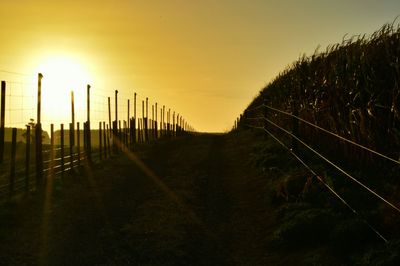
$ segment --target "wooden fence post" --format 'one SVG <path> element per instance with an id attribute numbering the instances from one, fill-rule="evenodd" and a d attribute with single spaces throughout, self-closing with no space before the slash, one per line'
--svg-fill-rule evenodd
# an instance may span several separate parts
<path id="1" fill-rule="evenodd" d="M 50 127 L 50 158 L 49 177 L 52 178 L 54 177 L 54 167 L 55 151 L 54 146 L 55 142 L 54 129 L 54 124 L 51 124 Z"/>
<path id="2" fill-rule="evenodd" d="M 146 111 L 145 115 L 146 115 L 144 119 L 145 137 L 147 143 L 148 141 L 149 143 L 149 135 L 148 130 L 149 132 L 148 125 L 148 97 L 146 97 Z"/>
<path id="3" fill-rule="evenodd" d="M 155 106 L 155 138 L 158 139 L 158 115 L 157 113 L 158 109 L 158 104 L 156 101 Z"/>
<path id="4" fill-rule="evenodd" d="M 42 138 L 41 117 L 41 83 L 43 76 L 40 72 L 38 75 L 38 88 L 37 109 L 37 122 L 35 130 L 35 140 L 36 172 L 36 185 L 38 189 L 41 189 L 43 181 L 43 164 L 42 143 Z"/>
<path id="5" fill-rule="evenodd" d="M 61 173 L 63 176 L 64 172 L 64 124 L 61 124 L 60 129 L 61 127 L 60 132 L 60 139 L 61 145 L 60 149 L 61 147 L 60 153 L 61 151 Z"/>
<path id="6" fill-rule="evenodd" d="M 31 136 L 30 131 L 30 127 L 28 124 L 26 127 L 26 140 L 25 159 L 25 192 L 29 192 L 29 188 L 30 176 L 29 178 L 30 172 L 30 148 L 31 142 L 30 140 Z"/>
<path id="7" fill-rule="evenodd" d="M 128 98 L 127 103 L 128 107 L 127 108 L 127 119 L 126 124 L 127 124 L 125 132 L 126 132 L 126 146 L 129 147 L 130 143 L 128 136 L 129 136 L 130 132 L 130 101 Z"/>
<path id="8" fill-rule="evenodd" d="M 140 117 L 138 120 L 138 142 L 141 143 L 143 142 L 142 133 L 142 120 Z"/>
<path id="9" fill-rule="evenodd" d="M 163 134 L 162 134 L 164 138 L 164 136 L 166 131 L 165 124 L 165 105 L 163 105 L 162 112 L 162 128 Z"/>
<path id="10" fill-rule="evenodd" d="M 152 115 L 151 126 L 152 132 L 151 130 L 151 134 L 153 141 L 155 138 L 155 134 L 154 119 L 154 105 L 152 105 Z"/>
<path id="11" fill-rule="evenodd" d="M 118 133 L 117 125 L 117 121 L 113 121 L 113 125 L 112 126 L 113 128 L 112 133 L 113 131 L 112 138 L 113 146 L 113 150 L 116 155 L 117 151 L 117 131 Z"/>
<path id="12" fill-rule="evenodd" d="M 106 139 L 106 125 L 104 120 L 103 123 L 103 141 L 104 157 L 106 160 L 107 156 L 107 147 L 106 142 L 107 144 Z"/>
<path id="13" fill-rule="evenodd" d="M 121 120 L 119 120 L 118 123 L 117 128 L 118 134 L 118 138 L 117 138 L 119 142 L 117 143 L 119 144 L 118 147 L 119 150 L 122 150 L 123 146 L 122 144 L 123 144 L 122 134 L 121 125 Z"/>
<path id="14" fill-rule="evenodd" d="M 16 160 L 16 149 L 17 143 L 16 139 L 17 133 L 17 128 L 13 128 L 12 131 L 12 139 L 11 158 L 10 172 L 9 189 L 10 195 L 11 197 L 14 193 L 15 185 L 15 178 Z"/>
<path id="15" fill-rule="evenodd" d="M 4 155 L 4 147 L 5 127 L 5 107 L 6 87 L 6 83 L 5 81 L 1 81 L 1 98 L 0 107 L 1 111 L 0 112 L 0 163 L 4 162 L 3 161 Z"/>
<path id="16" fill-rule="evenodd" d="M 173 116 L 172 127 L 172 134 L 175 139 L 176 135 L 176 131 L 175 116 L 175 112 L 174 110 L 173 114 L 172 118 Z"/>
<path id="17" fill-rule="evenodd" d="M 115 90 L 115 120 L 113 124 L 113 140 L 114 152 L 117 153 L 118 151 L 118 147 L 117 143 L 118 139 L 118 90 Z"/>
<path id="18" fill-rule="evenodd" d="M 134 134 L 133 139 L 134 141 L 132 142 L 136 143 L 137 139 L 136 134 L 137 136 L 137 125 L 136 127 L 137 122 L 136 105 L 136 100 L 137 94 L 135 91 L 134 96 L 134 110 L 133 127 L 134 128 L 133 131 Z"/>
<path id="19" fill-rule="evenodd" d="M 91 152 L 91 135 L 90 118 L 90 89 L 91 87 L 88 83 L 87 88 L 87 127 L 87 158 L 90 163 L 92 161 Z"/>
<path id="20" fill-rule="evenodd" d="M 87 155 L 86 152 L 88 151 L 86 150 L 87 144 L 87 122 L 84 122 L 83 125 L 83 148 L 84 156 L 86 159 Z"/>
<path id="21" fill-rule="evenodd" d="M 110 139 L 111 135 L 110 137 L 111 133 L 110 135 L 111 130 L 109 129 L 109 125 L 107 125 L 107 131 L 106 133 L 107 137 L 106 135 L 107 142 L 108 154 L 109 152 L 108 156 L 111 157 L 111 152 Z"/>
<path id="22" fill-rule="evenodd" d="M 69 125 L 69 145 L 70 161 L 70 172 L 74 171 L 73 170 L 73 159 L 74 161 L 73 150 L 74 135 L 73 125 L 71 122 Z"/>
<path id="23" fill-rule="evenodd" d="M 99 156 L 100 160 L 104 159 L 102 157 L 102 124 L 103 123 L 99 122 Z"/>
<path id="24" fill-rule="evenodd" d="M 112 127 L 111 116 L 111 108 L 110 101 L 110 97 L 108 97 L 108 108 L 109 128 L 110 132 L 109 133 L 111 134 Z"/>
<path id="25" fill-rule="evenodd" d="M 71 117 L 72 127 L 70 129 L 70 135 L 72 135 L 72 138 L 70 138 L 70 146 L 74 146 L 75 144 L 75 117 L 74 100 L 74 93 L 75 92 L 71 91 Z"/>
<path id="26" fill-rule="evenodd" d="M 179 113 L 178 112 L 176 119 L 176 136 L 178 137 L 180 133 L 179 123 L 179 119 L 180 119 Z"/>
<path id="27" fill-rule="evenodd" d="M 81 162 L 80 151 L 80 124 L 81 123 L 77 122 L 77 149 L 78 163 L 78 167 L 79 167 Z"/>

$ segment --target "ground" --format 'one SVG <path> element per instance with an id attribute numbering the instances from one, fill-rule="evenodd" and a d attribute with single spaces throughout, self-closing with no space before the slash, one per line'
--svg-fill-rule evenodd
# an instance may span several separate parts
<path id="1" fill-rule="evenodd" d="M 302 249 L 295 250 L 288 256 L 271 246 L 269 239 L 276 225 L 274 218 L 268 179 L 250 160 L 253 150 L 251 135 L 238 137 L 234 134 L 204 134 L 151 144 L 134 154 L 127 152 L 93 165 L 83 167 L 79 173 L 68 174 L 49 183 L 44 192 L 37 192 L 2 204 L 0 214 L 0 264 L 9 265 L 290 265 L 302 263 L 299 259 Z"/>

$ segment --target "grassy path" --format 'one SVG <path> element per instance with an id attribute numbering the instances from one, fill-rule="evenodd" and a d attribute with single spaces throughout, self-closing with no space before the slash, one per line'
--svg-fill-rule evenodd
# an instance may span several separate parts
<path id="1" fill-rule="evenodd" d="M 35 195 L 2 206 L 0 214 L 0 264 L 33 265 L 217 265 L 262 265 L 275 262 L 274 254 L 269 254 L 266 240 L 272 224 L 266 182 L 249 164 L 248 159 L 251 152 L 250 140 L 229 135 L 214 135 L 210 134 L 155 144 L 140 153 L 140 157 L 148 172 L 144 173 L 132 156 L 121 156 L 86 169 L 84 174 L 65 177 L 55 182 L 53 188 L 47 192 L 47 197 Z"/>

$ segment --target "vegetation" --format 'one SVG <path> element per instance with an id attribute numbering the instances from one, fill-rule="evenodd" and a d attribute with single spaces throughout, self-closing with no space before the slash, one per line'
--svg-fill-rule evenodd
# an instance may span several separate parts
<path id="1" fill-rule="evenodd" d="M 386 161 L 370 153 L 315 129 L 304 123 L 297 123 L 290 117 L 270 109 L 256 108 L 264 103 L 269 106 L 298 116 L 333 133 L 377 151 L 397 160 L 400 154 L 400 27 L 389 23 L 370 36 L 354 36 L 309 57 L 303 56 L 284 71 L 262 90 L 246 109 L 239 125 L 242 129 L 245 125 L 264 126 L 264 120 L 246 119 L 267 115 L 268 119 L 292 132 L 358 179 L 396 205 L 400 202 L 398 176 L 399 168 L 395 163 Z M 265 177 L 271 181 L 271 195 L 276 209 L 275 214 L 279 225 L 272 235 L 271 240 L 274 246 L 286 248 L 299 247 L 299 243 L 309 247 L 327 247 L 319 252 L 310 253 L 310 265 L 319 265 L 326 252 L 340 259 L 341 263 L 365 265 L 398 265 L 400 259 L 399 248 L 399 214 L 392 210 L 318 158 L 305 149 L 300 148 L 296 153 L 305 161 L 340 195 L 353 207 L 358 211 L 359 215 L 354 215 L 301 165 L 294 159 L 290 162 L 282 157 L 282 148 L 270 138 L 266 143 L 260 144 L 254 155 L 254 163 L 266 171 Z M 291 139 L 271 124 L 267 124 L 269 130 L 290 146 Z M 389 239 L 388 245 L 379 239 L 367 223 L 371 225 Z"/>
<path id="2" fill-rule="evenodd" d="M 387 24 L 368 38 L 364 35 L 355 37 L 345 40 L 340 44 L 329 46 L 325 52 L 317 53 L 309 57 L 304 56 L 294 63 L 280 74 L 260 92 L 260 96 L 255 99 L 247 109 L 250 109 L 262 103 L 264 97 L 270 105 L 281 110 L 297 113 L 300 117 L 325 128 L 348 139 L 382 152 L 394 158 L 399 158 L 400 152 L 400 60 L 400 27 Z M 328 145 L 332 150 L 332 152 L 344 154 L 349 153 L 349 147 L 343 143 L 337 142 L 328 142 L 320 136 L 320 144 Z M 301 125 L 300 132 L 302 136 L 312 138 L 317 133 L 308 127 Z"/>

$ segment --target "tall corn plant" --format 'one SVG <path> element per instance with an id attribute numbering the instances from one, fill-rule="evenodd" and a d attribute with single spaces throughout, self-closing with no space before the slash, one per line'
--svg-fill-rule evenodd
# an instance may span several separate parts
<path id="1" fill-rule="evenodd" d="M 304 56 L 292 64 L 267 85 L 248 107 L 249 109 L 262 103 L 264 96 L 273 107 L 290 112 L 298 112 L 299 116 L 306 120 L 323 127 L 335 133 L 393 157 L 399 158 L 400 142 L 400 36 L 400 30 L 399 25 L 387 24 L 368 38 L 364 36 L 356 36 L 342 41 L 342 43 L 329 46 L 324 52 L 316 53 L 309 57 Z M 329 139 L 322 133 L 303 125 L 299 133 L 303 139 L 313 140 L 313 145 L 322 145 L 334 155 L 343 156 L 362 161 L 371 160 L 370 155 L 363 152 L 342 142 L 336 142 Z M 291 123 L 281 115 L 274 114 L 270 118 L 282 126 L 291 129 Z"/>

